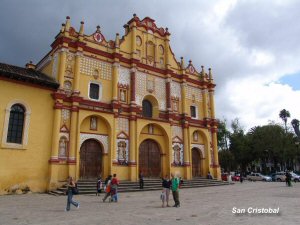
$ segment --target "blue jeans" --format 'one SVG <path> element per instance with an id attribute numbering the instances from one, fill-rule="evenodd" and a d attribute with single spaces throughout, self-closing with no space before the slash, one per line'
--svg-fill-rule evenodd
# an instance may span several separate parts
<path id="1" fill-rule="evenodd" d="M 72 190 L 71 189 L 66 193 L 68 193 L 67 204 L 66 210 L 69 211 L 70 209 L 71 204 L 77 207 L 78 207 L 79 203 L 72 200 L 73 196 Z"/>

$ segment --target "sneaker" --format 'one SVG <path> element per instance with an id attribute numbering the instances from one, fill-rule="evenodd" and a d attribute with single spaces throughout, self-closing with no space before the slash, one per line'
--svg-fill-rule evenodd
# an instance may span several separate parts
<path id="1" fill-rule="evenodd" d="M 69 211 L 66 207 L 64 210 L 65 212 Z"/>
<path id="2" fill-rule="evenodd" d="M 76 208 L 79 209 L 80 205 L 79 202 Z"/>

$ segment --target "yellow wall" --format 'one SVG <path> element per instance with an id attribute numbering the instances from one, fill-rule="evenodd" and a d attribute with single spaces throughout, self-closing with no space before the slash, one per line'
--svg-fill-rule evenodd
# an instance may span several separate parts
<path id="1" fill-rule="evenodd" d="M 4 124 L 5 108 L 10 102 L 19 100 L 26 103 L 31 108 L 31 113 L 30 124 L 28 134 L 28 144 L 25 149 L 11 149 L 5 148 L 1 143 L 0 150 L 0 190 L 8 189 L 14 185 L 25 184 L 29 186 L 32 191 L 45 191 L 48 181 L 48 161 L 50 156 L 53 116 L 53 101 L 49 90 L 31 87 L 10 82 L 2 81 L 0 80 L 1 91 L 0 100 L 0 129 L 1 138 L 2 140 L 3 124 Z"/>

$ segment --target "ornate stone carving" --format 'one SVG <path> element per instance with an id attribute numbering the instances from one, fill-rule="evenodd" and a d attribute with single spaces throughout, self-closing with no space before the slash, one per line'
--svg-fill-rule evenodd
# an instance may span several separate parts
<path id="1" fill-rule="evenodd" d="M 199 88 L 193 87 L 189 85 L 187 85 L 186 90 L 186 95 L 187 99 L 198 102 L 202 102 L 202 94 L 200 89 Z"/>
<path id="2" fill-rule="evenodd" d="M 107 80 L 111 80 L 112 74 L 112 64 L 103 62 L 99 60 L 93 59 L 91 59 L 87 57 L 82 57 L 80 61 L 80 72 L 84 74 L 92 76 L 95 70 L 98 70 L 99 74 L 101 79 Z"/>
<path id="3" fill-rule="evenodd" d="M 128 145 L 129 147 L 129 141 L 126 139 L 117 139 L 116 145 L 117 147 L 116 158 L 118 163 L 122 165 L 126 165 L 128 164 L 129 156 L 129 150 Z"/>
<path id="4" fill-rule="evenodd" d="M 65 124 L 69 119 L 70 117 L 70 110 L 66 109 L 62 109 L 61 114 L 63 123 Z"/>
<path id="5" fill-rule="evenodd" d="M 126 68 L 121 66 L 119 70 L 119 79 L 118 83 L 125 86 L 130 86 L 130 69 Z"/>
<path id="6" fill-rule="evenodd" d="M 108 153 L 108 136 L 106 135 L 91 134 L 81 133 L 80 136 L 80 147 L 84 141 L 89 139 L 93 139 L 97 140 L 102 143 L 104 150 L 103 148 L 104 153 Z"/>
<path id="7" fill-rule="evenodd" d="M 165 79 L 157 77 L 152 76 L 148 74 L 139 71 L 137 72 L 136 81 L 136 94 L 135 98 L 136 100 L 136 104 L 141 106 L 142 105 L 142 101 L 146 95 L 150 94 L 147 90 L 147 80 L 154 80 L 154 83 L 155 89 L 151 94 L 158 100 L 159 104 L 159 109 L 162 110 L 166 110 L 166 94 Z"/>
<path id="8" fill-rule="evenodd" d="M 183 144 L 179 143 L 174 143 L 173 142 L 172 147 L 173 155 L 172 153 L 173 159 L 172 158 L 173 165 L 177 165 L 178 166 L 183 165 Z"/>
<path id="9" fill-rule="evenodd" d="M 171 96 L 179 99 L 180 101 L 181 97 L 181 88 L 180 83 L 176 82 L 173 81 L 171 84 Z"/>
<path id="10" fill-rule="evenodd" d="M 205 146 L 202 144 L 191 144 L 191 148 L 196 148 L 200 150 L 203 158 L 205 158 Z"/>

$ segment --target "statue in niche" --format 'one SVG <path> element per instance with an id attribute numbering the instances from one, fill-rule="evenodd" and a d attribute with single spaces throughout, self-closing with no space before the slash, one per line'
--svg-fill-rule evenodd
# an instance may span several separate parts
<path id="1" fill-rule="evenodd" d="M 173 107 L 174 111 L 178 111 L 178 102 L 177 101 L 173 101 Z"/>
<path id="2" fill-rule="evenodd" d="M 174 152 L 174 164 L 176 165 L 180 165 L 181 164 L 180 161 L 181 163 L 180 156 L 180 152 L 181 148 L 177 145 L 176 144 L 173 148 Z"/>
<path id="3" fill-rule="evenodd" d="M 154 133 L 154 129 L 152 124 L 149 124 L 148 128 L 148 132 L 149 134 L 153 134 Z"/>
<path id="4" fill-rule="evenodd" d="M 90 125 L 90 129 L 93 130 L 97 130 L 97 118 L 95 117 L 91 117 Z"/>
<path id="5" fill-rule="evenodd" d="M 194 141 L 198 141 L 198 132 L 197 131 L 193 133 L 193 139 Z"/>
<path id="6" fill-rule="evenodd" d="M 127 154 L 126 147 L 127 145 L 125 141 L 120 141 L 118 144 L 118 162 L 122 164 L 125 163 L 127 163 Z"/>
<path id="7" fill-rule="evenodd" d="M 62 158 L 66 157 L 66 149 L 67 147 L 66 138 L 62 137 L 60 140 L 59 145 L 59 157 L 63 157 Z"/>
<path id="8" fill-rule="evenodd" d="M 124 102 L 126 101 L 126 97 L 125 96 L 126 94 L 125 90 L 120 90 L 120 100 Z"/>

